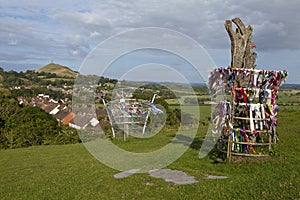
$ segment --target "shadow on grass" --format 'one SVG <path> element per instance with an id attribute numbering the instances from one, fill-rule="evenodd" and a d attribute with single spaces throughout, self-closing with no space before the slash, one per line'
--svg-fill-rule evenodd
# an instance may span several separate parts
<path id="1" fill-rule="evenodd" d="M 174 135 L 176 134 L 172 135 L 169 137 L 174 137 L 175 139 L 174 141 L 173 139 L 171 143 L 177 144 L 181 144 L 187 146 L 188 146 L 192 149 L 200 151 L 202 145 L 204 141 L 204 138 L 202 139 L 198 137 L 193 138 L 180 134 Z M 215 163 L 219 163 L 220 162 L 220 153 L 216 146 L 206 155 Z M 223 158 L 221 159 L 222 161 L 223 159 Z"/>

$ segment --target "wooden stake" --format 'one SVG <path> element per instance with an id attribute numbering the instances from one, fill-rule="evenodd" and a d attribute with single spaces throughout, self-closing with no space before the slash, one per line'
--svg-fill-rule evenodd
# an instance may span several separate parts
<path id="1" fill-rule="evenodd" d="M 229 165 L 231 162 L 231 156 L 232 142 L 232 135 L 231 135 L 228 140 L 227 149 L 228 147 L 227 152 L 227 158 Z"/>
<path id="2" fill-rule="evenodd" d="M 271 134 L 269 134 L 269 150 L 270 152 L 272 148 L 271 144 L 272 140 Z"/>

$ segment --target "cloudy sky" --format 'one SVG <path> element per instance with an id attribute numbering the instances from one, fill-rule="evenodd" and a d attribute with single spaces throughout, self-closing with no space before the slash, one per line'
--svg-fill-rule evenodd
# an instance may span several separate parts
<path id="1" fill-rule="evenodd" d="M 278 70 L 287 69 L 290 73 L 287 83 L 300 83 L 300 74 L 298 68 L 300 64 L 300 14 L 300 1 L 293 0 L 289 1 L 275 0 L 247 0 L 243 1 L 223 0 L 188 0 L 184 1 L 170 0 L 162 1 L 150 0 L 104 1 L 100 0 L 90 1 L 68 0 L 46 0 L 42 1 L 38 0 L 27 1 L 17 0 L 0 0 L 0 65 L 7 69 L 22 70 L 29 67 L 40 67 L 47 64 L 52 60 L 56 63 L 68 66 L 77 71 L 89 53 L 101 42 L 114 35 L 122 32 L 144 27 L 157 27 L 171 29 L 187 35 L 199 43 L 209 54 L 217 66 L 224 67 L 230 65 L 230 41 L 224 26 L 225 20 L 240 17 L 246 25 L 250 24 L 254 27 L 253 40 L 257 47 L 255 50 L 258 54 L 257 63 L 257 68 L 264 69 L 274 69 Z"/>

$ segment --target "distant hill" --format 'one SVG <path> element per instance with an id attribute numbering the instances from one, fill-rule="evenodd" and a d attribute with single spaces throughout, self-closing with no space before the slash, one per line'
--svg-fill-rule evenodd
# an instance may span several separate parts
<path id="1" fill-rule="evenodd" d="M 51 63 L 47 65 L 36 70 L 36 72 L 42 72 L 56 74 L 57 76 L 64 77 L 76 78 L 77 73 L 72 70 L 69 68 L 68 67 L 53 63 Z"/>

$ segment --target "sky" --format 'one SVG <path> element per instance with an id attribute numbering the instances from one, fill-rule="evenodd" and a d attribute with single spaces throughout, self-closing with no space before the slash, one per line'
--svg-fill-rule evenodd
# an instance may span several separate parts
<path id="1" fill-rule="evenodd" d="M 104 41 L 121 33 L 145 27 L 155 27 L 169 29 L 186 35 L 201 45 L 215 67 L 227 67 L 230 63 L 230 40 L 224 26 L 225 20 L 237 17 L 241 18 L 245 25 L 253 25 L 253 41 L 257 47 L 253 50 L 258 54 L 257 61 L 257 69 L 286 70 L 290 73 L 286 83 L 300 83 L 300 74 L 298 68 L 300 64 L 300 1 L 292 0 L 288 1 L 276 0 L 246 0 L 242 1 L 226 0 L 187 0 L 183 1 L 171 0 L 160 1 L 154 0 L 138 0 L 117 1 L 89 0 L 85 1 L 73 0 L 46 0 L 42 1 L 38 0 L 27 1 L 19 0 L 0 0 L 0 66 L 6 69 L 12 69 L 17 71 L 41 67 L 53 61 L 79 71 L 95 49 Z M 150 67 L 147 62 L 161 63 L 163 65 L 156 65 L 155 70 L 158 66 L 169 65 L 178 66 L 179 71 L 191 63 L 179 59 L 170 52 L 161 54 L 161 51 L 152 51 L 146 50 L 139 53 L 129 51 L 127 59 L 123 56 L 115 63 L 115 69 L 106 74 L 112 76 L 123 66 L 137 64 Z M 179 43 L 173 43 L 166 39 L 173 48 L 188 49 L 188 46 L 178 40 L 173 40 Z M 126 42 L 136 43 L 133 36 Z M 197 81 L 196 77 L 191 77 L 192 81 Z M 161 43 L 165 38 L 161 36 Z M 168 69 L 164 66 L 162 70 Z"/>

